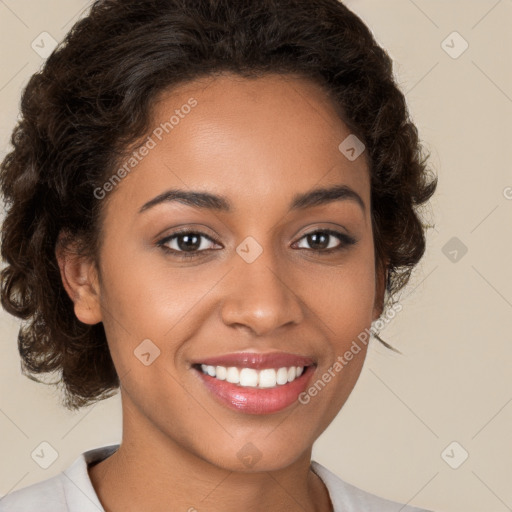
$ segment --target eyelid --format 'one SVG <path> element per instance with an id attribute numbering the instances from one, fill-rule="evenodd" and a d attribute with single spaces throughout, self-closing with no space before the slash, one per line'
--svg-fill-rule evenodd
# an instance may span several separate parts
<path id="1" fill-rule="evenodd" d="M 214 235 L 209 232 L 212 230 L 203 225 L 199 225 L 188 224 L 174 228 L 169 231 L 168 229 L 163 232 L 169 233 L 165 235 L 156 235 L 154 243 L 159 243 L 163 241 L 168 240 L 178 235 L 191 233 L 198 234 L 205 237 L 214 242 L 220 244 L 217 239 L 218 238 L 216 234 Z"/>

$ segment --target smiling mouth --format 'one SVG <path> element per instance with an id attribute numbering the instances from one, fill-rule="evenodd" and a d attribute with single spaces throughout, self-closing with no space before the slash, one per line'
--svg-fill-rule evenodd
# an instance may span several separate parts
<path id="1" fill-rule="evenodd" d="M 217 402 L 231 409 L 242 413 L 258 415 L 272 414 L 283 410 L 296 404 L 299 396 L 307 386 L 318 367 L 315 358 L 286 352 L 268 352 L 264 353 L 251 351 L 226 354 L 215 356 L 205 357 L 191 361 L 191 366 L 208 392 Z"/>
<path id="2" fill-rule="evenodd" d="M 287 366 L 276 368 L 255 369 L 246 367 L 224 366 L 217 365 L 195 364 L 194 368 L 204 374 L 214 378 L 220 381 L 225 381 L 243 388 L 274 388 L 287 385 L 300 377 L 308 366 Z"/>

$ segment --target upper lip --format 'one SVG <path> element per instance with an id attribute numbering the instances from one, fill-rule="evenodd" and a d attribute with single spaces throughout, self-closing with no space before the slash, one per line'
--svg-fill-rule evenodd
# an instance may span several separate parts
<path id="1" fill-rule="evenodd" d="M 290 367 L 294 366 L 299 367 L 309 366 L 315 364 L 314 360 L 310 357 L 290 353 L 280 352 L 261 353 L 251 352 L 239 352 L 237 353 L 232 353 L 196 360 L 192 362 L 193 365 L 204 364 L 210 366 L 239 367 L 245 367 L 255 369 Z"/>

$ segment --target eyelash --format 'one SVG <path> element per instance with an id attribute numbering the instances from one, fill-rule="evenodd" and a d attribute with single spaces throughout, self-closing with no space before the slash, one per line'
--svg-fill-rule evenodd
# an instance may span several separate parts
<path id="1" fill-rule="evenodd" d="M 175 232 L 171 235 L 157 242 L 157 245 L 167 253 L 178 258 L 185 259 L 194 258 L 203 253 L 214 249 L 210 249 L 188 252 L 171 249 L 165 245 L 172 240 L 180 236 L 192 234 L 207 238 L 210 241 L 218 244 L 218 242 L 206 234 L 199 231 L 184 230 Z M 345 249 L 349 246 L 354 245 L 358 242 L 356 239 L 344 233 L 333 230 L 331 229 L 325 228 L 312 231 L 303 235 L 299 240 L 299 241 L 312 234 L 321 233 L 337 237 L 341 244 L 336 247 L 328 249 L 304 249 L 322 255 L 327 255 Z"/>

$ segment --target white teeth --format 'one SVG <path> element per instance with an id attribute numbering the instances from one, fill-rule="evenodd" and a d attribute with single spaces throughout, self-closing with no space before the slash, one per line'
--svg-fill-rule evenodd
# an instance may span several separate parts
<path id="1" fill-rule="evenodd" d="M 276 379 L 277 384 L 282 385 L 287 383 L 288 381 L 287 377 L 288 373 L 288 371 L 286 367 L 279 368 L 277 372 Z"/>
<path id="2" fill-rule="evenodd" d="M 276 371 L 273 369 L 265 369 L 260 371 L 259 376 L 259 387 L 264 388 L 276 387 Z"/>
<path id="3" fill-rule="evenodd" d="M 216 369 L 216 378 L 220 380 L 225 380 L 227 375 L 227 370 L 226 368 L 221 366 L 217 366 Z"/>
<path id="4" fill-rule="evenodd" d="M 240 381 L 239 376 L 239 372 L 238 368 L 234 367 L 229 367 L 228 369 L 227 367 L 226 381 L 230 382 L 231 383 L 238 384 Z"/>
<path id="5" fill-rule="evenodd" d="M 251 368 L 244 368 L 216 366 L 201 364 L 201 369 L 203 373 L 212 377 L 245 387 L 271 388 L 289 383 L 301 376 L 306 367 L 283 367 L 276 369 L 269 368 L 260 370 L 256 370 Z"/>
<path id="6" fill-rule="evenodd" d="M 240 379 L 239 384 L 244 387 L 250 386 L 253 387 L 258 385 L 258 374 L 256 370 L 249 368 L 243 368 L 240 372 Z"/>

